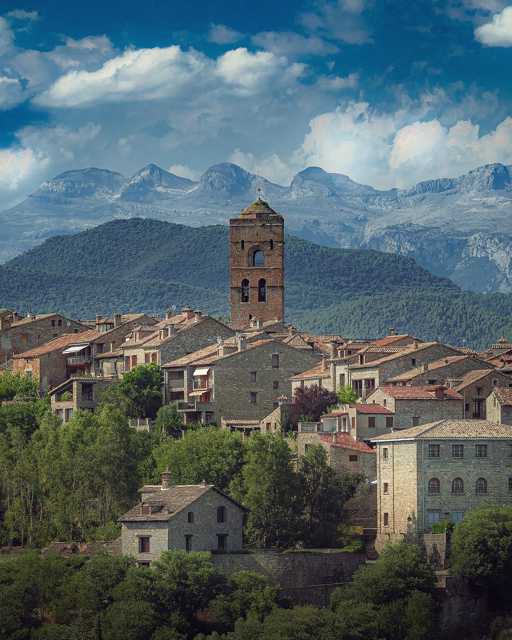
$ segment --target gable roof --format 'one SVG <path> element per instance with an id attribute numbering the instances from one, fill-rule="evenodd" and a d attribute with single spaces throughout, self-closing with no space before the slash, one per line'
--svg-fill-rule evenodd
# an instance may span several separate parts
<path id="1" fill-rule="evenodd" d="M 167 521 L 189 506 L 210 491 L 214 491 L 230 501 L 240 509 L 247 510 L 241 505 L 229 496 L 218 489 L 215 486 L 204 483 L 195 485 L 174 485 L 166 489 L 158 488 L 155 492 L 145 496 L 144 500 L 133 507 L 129 511 L 119 518 L 119 522 L 142 521 Z M 141 505 L 151 505 L 156 510 L 148 514 L 142 514 Z"/>
<path id="2" fill-rule="evenodd" d="M 375 450 L 364 442 L 354 438 L 345 432 L 334 432 L 336 433 L 321 434 L 320 437 L 321 442 L 328 444 L 333 447 L 340 448 L 344 448 L 364 453 L 375 454 Z"/>
<path id="3" fill-rule="evenodd" d="M 436 391 L 442 385 L 395 386 L 385 385 L 380 387 L 375 391 L 380 390 L 396 400 L 425 400 L 432 401 L 455 400 L 462 401 L 463 397 L 454 389 L 447 387 L 443 387 L 443 398 L 436 397 Z"/>
<path id="4" fill-rule="evenodd" d="M 512 406 L 512 388 L 508 387 L 497 387 L 493 390 L 499 403 L 506 406 Z"/>
<path id="5" fill-rule="evenodd" d="M 473 361 L 476 363 L 484 366 L 480 366 L 480 369 L 485 368 L 485 361 L 472 355 L 464 354 L 459 355 L 446 356 L 430 363 L 426 367 L 420 366 L 411 369 L 388 379 L 389 382 L 407 381 L 424 374 L 457 364 L 465 360 Z M 489 364 L 488 372 L 492 370 L 492 368 Z"/>
<path id="6" fill-rule="evenodd" d="M 242 351 L 233 350 L 223 355 L 218 354 L 219 345 L 217 343 L 204 348 L 167 363 L 161 366 L 168 368 L 182 367 L 192 365 L 208 365 L 213 364 L 218 361 L 222 360 L 244 353 L 261 346 L 272 343 L 283 344 L 282 342 L 273 338 L 265 338 L 252 341 L 247 341 Z M 224 340 L 224 345 L 232 348 L 236 346 L 236 341 L 234 337 Z M 296 350 L 295 348 L 288 345 L 284 345 L 286 348 Z"/>
<path id="7" fill-rule="evenodd" d="M 415 340 L 422 344 L 422 341 L 415 337 L 408 334 L 404 334 L 398 335 L 392 334 L 394 335 L 389 335 L 372 341 L 371 345 L 375 346 L 380 347 L 390 346 L 399 341 L 404 339 L 409 338 L 413 341 Z"/>
<path id="8" fill-rule="evenodd" d="M 330 378 L 330 373 L 329 369 L 324 367 L 324 365 L 320 362 L 312 368 L 291 377 L 290 380 L 301 380 L 317 378 Z"/>
<path id="9" fill-rule="evenodd" d="M 467 386 L 485 378 L 489 376 L 496 376 L 501 379 L 508 377 L 496 369 L 493 368 L 489 369 L 483 369 L 470 371 L 465 374 L 461 377 L 461 382 L 454 387 L 456 391 L 464 390 Z M 511 385 L 512 383 L 512 379 L 510 379 Z"/>
<path id="10" fill-rule="evenodd" d="M 351 365 L 351 369 L 357 369 L 372 368 L 392 361 L 398 358 L 409 356 L 437 345 L 444 346 L 454 352 L 458 351 L 451 347 L 447 347 L 436 341 L 431 341 L 414 345 L 406 346 L 395 353 L 383 357 L 363 364 L 355 364 Z"/>
<path id="11" fill-rule="evenodd" d="M 14 354 L 12 358 L 26 359 L 36 357 L 51 353 L 54 351 L 59 351 L 76 342 L 78 338 L 90 333 L 92 333 L 87 330 L 79 333 L 64 334 L 46 343 L 22 353 Z"/>
<path id="12" fill-rule="evenodd" d="M 395 431 L 372 438 L 372 442 L 381 443 L 379 442 L 406 441 L 422 439 L 428 440 L 431 439 L 487 439 L 512 440 L 512 426 L 501 424 L 497 424 L 484 420 L 470 420 L 464 419 L 460 420 L 446 419 L 410 428 L 408 429 Z"/>

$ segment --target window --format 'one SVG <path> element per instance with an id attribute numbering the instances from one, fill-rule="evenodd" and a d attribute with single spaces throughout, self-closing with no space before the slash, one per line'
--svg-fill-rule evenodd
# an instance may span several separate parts
<path id="1" fill-rule="evenodd" d="M 464 516 L 464 511 L 454 511 L 450 513 L 452 514 L 451 515 L 450 519 L 453 524 L 457 524 L 461 522 L 463 520 Z"/>
<path id="2" fill-rule="evenodd" d="M 58 323 L 57 323 L 60 328 L 62 325 L 62 319 L 58 319 Z"/>
<path id="3" fill-rule="evenodd" d="M 385 482 L 384 484 L 383 482 L 383 492 L 384 494 L 388 494 L 389 492 L 389 483 Z"/>
<path id="4" fill-rule="evenodd" d="M 508 489 L 511 494 L 512 492 L 512 477 L 509 477 L 508 480 Z"/>
<path id="5" fill-rule="evenodd" d="M 387 460 L 388 458 L 388 448 L 386 447 L 384 447 L 382 451 L 382 456 L 384 460 Z"/>
<path id="6" fill-rule="evenodd" d="M 349 462 L 357 462 L 358 460 L 358 456 L 356 455 L 349 455 Z"/>
<path id="7" fill-rule="evenodd" d="M 385 512 L 383 515 L 383 524 L 385 527 L 389 526 L 389 513 Z"/>
<path id="8" fill-rule="evenodd" d="M 272 368 L 279 368 L 280 364 L 279 359 L 279 354 L 275 353 L 277 354 L 272 354 Z"/>
<path id="9" fill-rule="evenodd" d="M 384 407 L 387 407 L 387 400 L 385 399 L 383 399 L 382 403 Z"/>
<path id="10" fill-rule="evenodd" d="M 440 493 L 440 482 L 438 478 L 431 478 L 428 483 L 428 494 L 431 495 L 439 495 Z"/>
<path id="11" fill-rule="evenodd" d="M 251 371 L 250 374 L 250 382 L 251 382 L 255 383 L 257 380 L 257 371 Z"/>
<path id="12" fill-rule="evenodd" d="M 155 364 L 157 364 L 158 355 L 157 352 L 153 352 L 151 355 L 151 362 Z"/>
<path id="13" fill-rule="evenodd" d="M 418 416 L 413 416 L 412 419 L 412 426 L 418 426 L 420 423 L 420 417 Z"/>
<path id="14" fill-rule="evenodd" d="M 266 302 L 267 297 L 266 286 L 266 280 L 264 279 L 260 279 L 258 283 L 258 302 Z"/>
<path id="15" fill-rule="evenodd" d="M 345 374 L 343 373 L 341 374 L 339 374 L 339 385 L 340 387 L 344 387 L 346 383 L 345 382 Z"/>
<path id="16" fill-rule="evenodd" d="M 441 520 L 441 512 L 438 510 L 427 510 L 427 524 L 430 526 L 437 523 Z"/>
<path id="17" fill-rule="evenodd" d="M 487 494 L 487 482 L 485 478 L 478 478 L 476 482 L 475 490 L 477 495 L 483 495 Z"/>
<path id="18" fill-rule="evenodd" d="M 273 383 L 273 388 L 274 390 L 278 390 L 279 388 L 279 382 L 278 380 L 274 380 Z"/>
<path id="19" fill-rule="evenodd" d="M 253 404 L 257 404 L 257 392 L 250 392 L 250 403 Z"/>
<path id="20" fill-rule="evenodd" d="M 462 479 L 460 478 L 455 478 L 452 482 L 452 494 L 458 495 L 462 495 L 464 492 L 464 484 Z"/>
<path id="21" fill-rule="evenodd" d="M 245 241 L 243 240 L 241 240 L 240 244 L 241 250 L 244 250 L 245 248 Z"/>
<path id="22" fill-rule="evenodd" d="M 252 254 L 251 261 L 251 266 L 260 267 L 264 266 L 264 256 L 263 251 L 259 250 L 255 250 Z"/>
<path id="23" fill-rule="evenodd" d="M 150 355 L 149 353 L 145 353 L 144 356 L 144 360 L 145 364 L 149 364 L 150 362 Z"/>
<path id="24" fill-rule="evenodd" d="M 54 327 L 55 327 L 56 323 L 55 324 L 55 319 L 52 319 L 51 322 L 51 326 Z"/>
<path id="25" fill-rule="evenodd" d="M 272 238 L 269 242 L 270 251 L 271 250 L 275 249 L 274 248 L 274 242 Z"/>
<path id="26" fill-rule="evenodd" d="M 194 512 L 189 511 L 187 514 L 187 522 L 190 523 L 194 523 Z"/>
<path id="27" fill-rule="evenodd" d="M 392 429 L 394 425 L 394 421 L 393 417 L 387 416 L 386 419 L 386 428 L 388 429 Z"/>
<path id="28" fill-rule="evenodd" d="M 138 545 L 139 553 L 149 553 L 150 551 L 150 537 L 148 536 L 140 536 L 138 541 Z"/>
<path id="29" fill-rule="evenodd" d="M 482 444 L 479 444 L 475 445 L 475 456 L 478 458 L 486 458 L 487 456 L 487 445 Z"/>
<path id="30" fill-rule="evenodd" d="M 85 401 L 93 401 L 93 383 L 82 383 L 82 399 Z"/>
<path id="31" fill-rule="evenodd" d="M 439 458 L 440 456 L 440 445 L 438 444 L 429 444 L 428 447 L 428 457 L 431 458 Z"/>
<path id="32" fill-rule="evenodd" d="M 241 283 L 241 302 L 244 303 L 248 303 L 249 301 L 249 287 L 250 287 L 248 279 L 243 279 Z"/>
<path id="33" fill-rule="evenodd" d="M 193 536 L 191 534 L 187 534 L 186 536 L 185 534 L 185 548 L 187 552 L 191 552 L 192 550 L 192 540 Z"/>
<path id="34" fill-rule="evenodd" d="M 376 420 L 374 416 L 370 416 L 368 419 L 368 428 L 373 429 L 376 427 Z"/>
<path id="35" fill-rule="evenodd" d="M 411 358 L 411 364 L 413 367 L 416 366 L 416 358 Z"/>
<path id="36" fill-rule="evenodd" d="M 219 506 L 217 509 L 217 522 L 220 523 L 225 523 L 226 521 L 226 508 L 223 506 Z"/>
<path id="37" fill-rule="evenodd" d="M 227 534 L 217 534 L 217 551 L 221 552 L 225 552 L 227 549 L 227 538 L 228 538 Z"/>
<path id="38" fill-rule="evenodd" d="M 455 458 L 463 458 L 464 456 L 464 445 L 460 444 L 456 444 L 452 445 L 452 457 Z"/>
<path id="39" fill-rule="evenodd" d="M 137 366 L 137 355 L 132 355 L 131 358 L 131 368 L 133 368 Z"/>

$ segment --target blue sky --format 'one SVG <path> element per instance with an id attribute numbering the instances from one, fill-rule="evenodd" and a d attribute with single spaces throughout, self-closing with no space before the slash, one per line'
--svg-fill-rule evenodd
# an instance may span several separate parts
<path id="1" fill-rule="evenodd" d="M 405 187 L 425 178 L 457 175 L 483 163 L 498 161 L 512 165 L 512 3 L 502 0 L 344 0 L 181 2 L 159 0 L 79 3 L 60 0 L 34 1 L 28 4 L 3 0 L 0 4 L 0 209 L 14 204 L 59 171 L 93 165 L 131 174 L 150 161 L 188 177 L 196 177 L 213 162 L 231 161 L 283 184 L 306 165 L 317 165 L 379 187 Z"/>

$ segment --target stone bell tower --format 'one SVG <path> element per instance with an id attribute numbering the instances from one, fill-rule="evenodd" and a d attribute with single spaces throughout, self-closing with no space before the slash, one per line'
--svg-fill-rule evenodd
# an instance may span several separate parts
<path id="1" fill-rule="evenodd" d="M 247 328 L 252 320 L 267 321 L 284 321 L 284 219 L 259 197 L 255 202 L 242 211 L 239 217 L 230 220 L 229 249 L 231 325 L 236 329 Z"/>

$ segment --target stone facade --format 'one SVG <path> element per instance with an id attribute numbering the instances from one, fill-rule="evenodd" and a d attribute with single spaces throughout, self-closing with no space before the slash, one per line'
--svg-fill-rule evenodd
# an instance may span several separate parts
<path id="1" fill-rule="evenodd" d="M 464 397 L 464 416 L 468 418 L 485 419 L 495 422 L 495 420 L 490 418 L 487 414 L 487 399 L 496 387 L 510 387 L 512 384 L 512 379 L 498 370 L 494 369 L 490 370 L 478 370 L 470 372 L 464 376 L 461 380 L 454 380 L 450 381 L 456 391 Z"/>
<path id="2" fill-rule="evenodd" d="M 508 387 L 500 387 L 493 389 L 486 401 L 486 405 L 487 419 L 492 422 L 509 425 L 512 425 L 512 389 Z"/>
<path id="3" fill-rule="evenodd" d="M 283 321 L 284 317 L 284 219 L 260 199 L 241 212 L 239 217 L 230 220 L 229 253 L 231 324 L 236 329 L 247 327 L 253 319 L 263 322 L 276 320 Z"/>
<path id="4" fill-rule="evenodd" d="M 379 437 L 374 440 L 377 446 L 378 524 L 378 536 L 381 545 L 386 541 L 395 541 L 409 534 L 422 534 L 430 531 L 435 523 L 444 520 L 459 522 L 467 511 L 483 504 L 512 504 L 512 428 L 483 421 L 455 420 L 444 420 Z"/>
<path id="5" fill-rule="evenodd" d="M 140 563 L 148 563 L 158 560 L 162 552 L 169 550 L 202 551 L 223 552 L 228 553 L 241 551 L 243 547 L 242 539 L 245 510 L 235 502 L 211 486 L 203 485 L 205 491 L 201 491 L 201 485 L 185 486 L 178 485 L 170 489 L 178 493 L 182 490 L 200 494 L 189 500 L 180 501 L 180 506 L 176 509 L 172 506 L 166 515 L 164 507 L 161 515 L 142 516 L 142 507 L 146 504 L 156 505 L 159 501 L 166 505 L 166 491 L 160 487 L 152 493 L 143 497 L 141 504 L 131 510 L 120 519 L 122 526 L 122 553 L 133 557 Z M 224 515 L 219 519 L 219 511 L 222 507 Z M 141 544 L 141 538 L 149 539 Z"/>
<path id="6" fill-rule="evenodd" d="M 113 379 L 78 377 L 80 378 L 71 378 L 51 391 L 50 395 L 51 409 L 53 414 L 61 418 L 63 422 L 68 422 L 78 410 L 83 410 L 94 411 L 97 407 L 105 390 L 111 385 Z"/>

